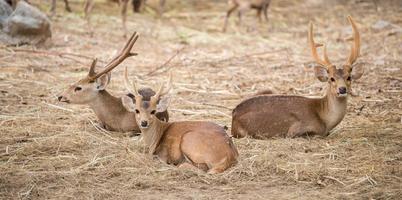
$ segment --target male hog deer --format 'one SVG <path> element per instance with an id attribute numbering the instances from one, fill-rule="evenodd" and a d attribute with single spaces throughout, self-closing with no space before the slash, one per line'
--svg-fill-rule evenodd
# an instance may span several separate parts
<path id="1" fill-rule="evenodd" d="M 140 130 L 136 123 L 132 123 L 135 121 L 135 114 L 127 111 L 122 104 L 121 99 L 113 96 L 105 90 L 110 81 L 111 76 L 110 72 L 128 57 L 136 55 L 135 53 L 131 53 L 131 49 L 138 38 L 138 34 L 134 33 L 120 53 L 107 64 L 101 72 L 95 73 L 96 59 L 92 62 L 88 75 L 84 78 L 68 87 L 57 99 L 61 102 L 79 104 L 88 104 L 95 113 L 105 129 L 112 131 L 126 132 L 131 131 L 139 133 Z M 151 96 L 155 95 L 155 92 L 149 88 L 145 88 L 136 92 L 144 98 L 144 101 L 149 101 Z M 160 120 L 168 121 L 168 112 L 156 113 L 156 115 Z M 128 94 L 127 98 L 134 98 L 132 94 Z"/>
<path id="2" fill-rule="evenodd" d="M 166 112 L 169 100 L 169 97 L 165 96 L 169 91 L 171 87 L 171 75 L 169 79 L 169 85 L 166 90 L 162 85 L 155 95 L 151 97 L 150 101 L 144 101 L 145 97 L 139 94 L 135 83 L 130 87 L 126 67 L 125 76 L 125 82 L 127 89 L 135 94 L 135 101 L 125 96 L 121 98 L 123 103 L 127 110 L 136 114 L 136 122 L 140 127 L 145 143 L 149 149 L 149 154 L 158 156 L 163 161 L 169 164 L 177 165 L 181 168 L 187 168 L 200 169 L 212 174 L 222 172 L 237 162 L 238 152 L 231 139 L 226 133 L 223 127 L 211 122 L 196 121 L 165 122 L 158 119 L 155 115 L 156 112 Z"/>
<path id="3" fill-rule="evenodd" d="M 271 0 L 227 0 L 229 1 L 227 2 L 232 4 L 230 9 L 227 12 L 224 23 L 223 32 L 225 32 L 226 31 L 229 18 L 232 12 L 238 9 L 239 25 L 241 25 L 242 21 L 242 17 L 245 12 L 250 9 L 256 9 L 257 11 L 257 17 L 259 18 L 259 22 L 262 22 L 261 13 L 264 12 L 264 16 L 266 21 L 268 21 L 268 9 L 271 2 Z"/>
<path id="4" fill-rule="evenodd" d="M 348 20 L 352 27 L 353 32 L 351 52 L 345 64 L 339 69 L 329 61 L 327 54 L 325 45 L 315 43 L 313 37 L 313 26 L 310 22 L 308 37 L 312 55 L 315 60 L 319 65 L 314 67 L 315 75 L 321 82 L 327 82 L 328 88 L 325 96 L 321 98 L 310 98 L 299 96 L 271 95 L 264 95 L 253 97 L 242 102 L 233 110 L 232 117 L 232 136 L 239 138 L 249 136 L 260 139 L 269 138 L 274 136 L 291 137 L 303 136 L 308 134 L 326 136 L 344 117 L 346 113 L 347 97 L 351 89 L 351 82 L 360 78 L 363 74 L 363 69 L 362 65 L 353 65 L 359 55 L 360 49 L 360 36 L 354 20 L 349 15 Z M 317 47 L 324 46 L 324 61 L 317 55 Z"/>

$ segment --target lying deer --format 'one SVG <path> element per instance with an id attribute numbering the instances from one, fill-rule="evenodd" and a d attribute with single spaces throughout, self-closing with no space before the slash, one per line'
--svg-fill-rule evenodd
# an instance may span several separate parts
<path id="1" fill-rule="evenodd" d="M 311 98 L 299 96 L 271 95 L 262 95 L 250 98 L 240 103 L 233 111 L 232 116 L 232 136 L 239 138 L 244 137 L 248 135 L 252 137 L 262 139 L 276 136 L 295 137 L 309 134 L 313 134 L 324 136 L 328 135 L 329 131 L 339 124 L 346 114 L 347 100 L 348 93 L 351 91 L 351 82 L 360 78 L 363 74 L 363 69 L 362 65 L 353 65 L 358 57 L 360 50 L 360 36 L 355 23 L 349 15 L 348 19 L 352 27 L 353 33 L 352 42 L 351 52 L 345 64 L 339 69 L 329 61 L 325 45 L 315 43 L 313 37 L 313 26 L 310 22 L 308 37 L 313 57 L 318 64 L 314 69 L 316 78 L 322 82 L 327 82 L 328 88 L 325 96 L 321 98 Z M 324 46 L 324 61 L 317 55 L 317 47 Z"/>
<path id="2" fill-rule="evenodd" d="M 262 20 L 261 15 L 262 11 L 264 14 L 265 20 L 268 21 L 268 10 L 271 0 L 228 0 L 229 4 L 231 1 L 232 6 L 227 12 L 225 19 L 223 30 L 223 32 L 225 32 L 227 28 L 228 20 L 232 12 L 238 9 L 239 25 L 241 25 L 242 21 L 242 17 L 247 10 L 252 9 L 256 9 L 257 11 L 257 17 L 259 18 L 259 22 L 263 21 Z"/>
<path id="3" fill-rule="evenodd" d="M 212 174 L 222 172 L 237 162 L 238 152 L 231 139 L 226 133 L 223 127 L 211 122 L 196 121 L 165 122 L 158 119 L 154 114 L 158 112 L 166 112 L 170 99 L 167 95 L 171 87 L 171 77 L 170 75 L 168 87 L 164 89 L 163 84 L 156 94 L 150 98 L 150 101 L 144 101 L 145 97 L 138 93 L 135 81 L 131 89 L 126 68 L 125 75 L 125 80 L 126 88 L 131 92 L 135 94 L 135 101 L 127 96 L 122 97 L 123 104 L 127 110 L 136 114 L 136 122 L 140 127 L 145 143 L 149 149 L 149 154 L 156 155 L 163 161 L 169 164 L 177 165 L 181 168 L 187 168 L 200 169 Z"/>
<path id="4" fill-rule="evenodd" d="M 136 123 L 132 123 L 135 121 L 135 114 L 127 111 L 124 107 L 120 98 L 115 97 L 105 90 L 110 81 L 111 77 L 111 71 L 121 63 L 128 57 L 136 55 L 135 53 L 131 53 L 131 50 L 138 37 L 137 33 L 134 33 L 120 53 L 107 64 L 101 72 L 95 73 L 96 59 L 92 62 L 88 75 L 82 79 L 68 87 L 57 99 L 61 102 L 76 104 L 87 104 L 92 108 L 104 128 L 111 131 L 128 132 L 126 131 L 140 132 L 140 130 Z M 151 96 L 155 95 L 155 92 L 149 88 L 144 88 L 144 89 L 137 91 L 136 94 L 140 94 L 143 98 L 145 102 L 150 100 Z M 168 121 L 168 112 L 155 113 L 160 120 Z M 128 94 L 126 98 L 134 98 L 133 94 Z"/>

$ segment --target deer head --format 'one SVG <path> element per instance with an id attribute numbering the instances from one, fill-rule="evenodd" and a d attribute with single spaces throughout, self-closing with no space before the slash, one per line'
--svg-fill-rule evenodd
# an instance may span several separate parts
<path id="1" fill-rule="evenodd" d="M 128 79 L 127 67 L 125 70 L 125 76 L 124 78 L 126 89 L 135 96 L 134 100 L 127 96 L 123 96 L 122 99 L 123 106 L 130 112 L 135 112 L 136 116 L 136 120 L 138 125 L 141 129 L 146 129 L 153 125 L 156 120 L 160 120 L 154 115 L 159 112 L 164 112 L 166 111 L 170 101 L 170 97 L 165 95 L 169 93 L 171 86 L 172 75 L 170 74 L 168 82 L 168 86 L 165 88 L 163 84 L 162 84 L 157 92 L 148 101 L 144 99 L 142 95 L 138 93 L 137 87 L 135 81 L 131 85 Z"/>
<path id="2" fill-rule="evenodd" d="M 132 48 L 138 38 L 136 31 L 130 38 L 122 50 L 107 64 L 105 66 L 100 72 L 96 73 L 95 71 L 97 60 L 98 59 L 94 59 L 91 65 L 88 73 L 86 77 L 71 85 L 59 96 L 58 95 L 58 100 L 62 102 L 78 104 L 85 104 L 90 102 L 94 100 L 100 91 L 105 90 L 110 81 L 111 75 L 111 71 L 121 63 L 127 58 L 138 54 L 130 52 Z"/>
<path id="3" fill-rule="evenodd" d="M 338 68 L 330 62 L 327 54 L 326 45 L 317 43 L 314 42 L 313 33 L 313 24 L 310 22 L 308 37 L 309 43 L 311 50 L 312 55 L 318 65 L 314 67 L 315 76 L 322 82 L 328 82 L 330 89 L 331 95 L 338 97 L 346 97 L 351 89 L 351 84 L 352 80 L 356 80 L 360 78 L 363 74 L 363 66 L 360 64 L 354 64 L 358 57 L 360 52 L 360 36 L 355 23 L 351 16 L 348 16 L 348 20 L 352 27 L 353 35 L 352 37 L 346 40 L 352 42 L 350 54 L 344 65 L 340 68 Z M 317 51 L 317 47 L 323 47 L 324 61 L 319 57 Z"/>

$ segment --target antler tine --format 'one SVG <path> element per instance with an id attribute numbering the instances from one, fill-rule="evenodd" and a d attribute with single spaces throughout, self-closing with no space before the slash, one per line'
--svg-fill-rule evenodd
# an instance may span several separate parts
<path id="1" fill-rule="evenodd" d="M 95 75 L 90 77 L 93 81 L 94 80 L 98 78 L 104 74 L 109 72 L 116 67 L 126 59 L 126 58 L 137 55 L 136 53 L 131 53 L 131 50 L 138 38 L 138 36 L 136 32 L 133 33 L 133 34 L 127 42 L 123 49 L 120 52 L 116 57 L 105 66 L 103 70 Z"/>
<path id="2" fill-rule="evenodd" d="M 171 89 L 172 81 L 172 73 L 169 74 L 168 84 L 166 88 L 164 88 L 164 84 L 161 84 L 160 88 L 159 89 L 154 96 L 153 96 L 156 101 L 158 101 L 160 96 L 162 96 L 168 94 Z"/>
<path id="3" fill-rule="evenodd" d="M 323 47 L 324 45 L 324 58 L 325 62 L 329 64 L 330 66 L 330 62 L 331 63 L 327 54 L 327 45 L 324 43 Z"/>
<path id="4" fill-rule="evenodd" d="M 358 57 L 360 53 L 360 35 L 356 25 L 352 17 L 350 16 L 348 16 L 348 20 L 352 27 L 353 34 L 352 38 L 349 39 L 352 40 L 351 49 L 351 51 L 348 59 L 347 62 L 348 65 L 352 65 L 356 60 Z"/>
<path id="5" fill-rule="evenodd" d="M 136 86 L 135 81 L 133 82 L 131 88 L 130 86 L 130 82 L 128 78 L 128 71 L 126 66 L 124 74 L 124 81 L 126 89 L 131 93 L 135 95 L 133 96 L 138 96 L 139 94 Z"/>
<path id="6" fill-rule="evenodd" d="M 94 58 L 96 59 L 92 59 L 94 60 L 92 61 L 88 75 L 90 77 L 96 75 L 95 69 L 96 67 L 97 62 L 97 58 Z"/>
<path id="7" fill-rule="evenodd" d="M 317 47 L 320 47 L 324 45 L 316 43 L 315 43 L 313 35 L 313 24 L 314 23 L 310 22 L 308 34 L 308 38 L 311 50 L 312 55 L 316 62 L 322 65 L 327 66 L 332 64 L 329 61 L 326 51 L 325 44 L 324 47 L 324 59 L 326 60 L 322 60 L 319 56 L 317 52 Z"/>

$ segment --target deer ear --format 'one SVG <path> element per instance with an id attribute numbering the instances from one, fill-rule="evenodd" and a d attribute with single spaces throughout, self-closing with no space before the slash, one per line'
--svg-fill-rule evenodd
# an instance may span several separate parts
<path id="1" fill-rule="evenodd" d="M 360 78 L 361 78 L 364 73 L 364 69 L 363 67 L 364 63 L 357 63 L 353 65 L 351 75 L 352 80 L 356 80 Z"/>
<path id="2" fill-rule="evenodd" d="M 171 97 L 169 96 L 163 96 L 160 100 L 157 105 L 156 111 L 159 112 L 165 112 L 167 109 L 170 103 Z"/>
<path id="3" fill-rule="evenodd" d="M 314 65 L 314 71 L 316 78 L 322 82 L 324 82 L 328 81 L 328 69 L 327 71 L 326 67 L 320 65 L 316 65 L 315 67 Z"/>
<path id="4" fill-rule="evenodd" d="M 108 73 L 103 75 L 97 79 L 96 80 L 96 89 L 99 90 L 105 90 L 107 86 L 110 82 L 111 77 L 111 73 L 110 72 Z"/>
<path id="5" fill-rule="evenodd" d="M 130 112 L 135 112 L 135 105 L 132 98 L 128 96 L 124 96 L 121 98 L 122 102 L 122 103 L 126 110 Z"/>

